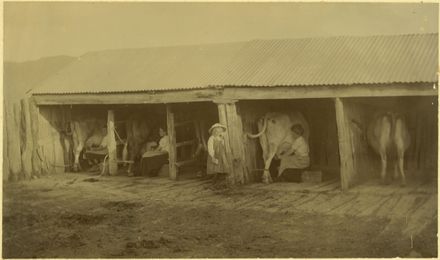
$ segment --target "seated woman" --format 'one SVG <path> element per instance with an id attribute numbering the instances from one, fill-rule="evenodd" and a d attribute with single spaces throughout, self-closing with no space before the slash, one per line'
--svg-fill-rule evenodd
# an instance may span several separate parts
<path id="1" fill-rule="evenodd" d="M 159 145 L 155 148 L 151 150 L 145 152 L 142 157 L 142 172 L 150 176 L 155 176 L 164 164 L 168 163 L 169 142 L 169 138 L 166 132 L 163 128 L 159 128 L 159 134 L 160 138 Z"/>
<path id="2" fill-rule="evenodd" d="M 276 156 L 281 159 L 278 177 L 283 180 L 296 182 L 300 182 L 301 178 L 300 174 L 302 170 L 309 167 L 310 165 L 309 148 L 308 144 L 303 135 L 304 131 L 303 127 L 299 124 L 296 124 L 291 127 L 291 135 L 286 141 L 280 148 Z"/>

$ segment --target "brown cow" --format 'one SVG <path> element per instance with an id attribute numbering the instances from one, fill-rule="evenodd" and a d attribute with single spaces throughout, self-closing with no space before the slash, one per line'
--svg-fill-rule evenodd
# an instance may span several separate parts
<path id="1" fill-rule="evenodd" d="M 91 146 L 98 144 L 99 145 L 102 141 L 102 140 L 106 135 L 105 128 L 106 130 L 106 121 L 100 119 L 89 117 L 79 116 L 71 120 L 70 125 L 70 129 L 72 133 L 74 160 L 73 170 L 77 171 L 82 168 L 79 163 L 79 158 L 82 151 L 86 145 Z M 90 136 L 92 138 L 89 140 Z"/>
<path id="2" fill-rule="evenodd" d="M 368 142 L 375 152 L 379 154 L 381 158 L 381 177 L 383 184 L 387 183 L 386 176 L 387 160 L 390 159 L 394 161 L 394 177 L 397 178 L 400 172 L 402 185 L 406 185 L 406 179 L 404 171 L 404 154 L 410 144 L 410 136 L 404 119 L 401 114 L 393 112 L 387 112 L 375 116 L 368 126 L 367 131 L 367 136 Z"/>
<path id="3" fill-rule="evenodd" d="M 259 120 L 258 125 L 259 133 L 254 135 L 252 134 L 246 134 L 251 138 L 260 138 L 260 142 L 263 152 L 263 159 L 265 163 L 264 173 L 262 178 L 264 183 L 272 182 L 272 179 L 270 175 L 269 170 L 272 160 L 279 151 L 280 147 L 290 135 L 291 127 L 296 124 L 299 124 L 303 127 L 304 131 L 303 135 L 306 141 L 308 141 L 309 135 L 309 126 L 304 117 L 300 112 L 294 111 L 295 112 L 283 113 L 277 113 L 275 112 L 267 113 Z M 279 177 L 282 172 L 278 172 Z"/>

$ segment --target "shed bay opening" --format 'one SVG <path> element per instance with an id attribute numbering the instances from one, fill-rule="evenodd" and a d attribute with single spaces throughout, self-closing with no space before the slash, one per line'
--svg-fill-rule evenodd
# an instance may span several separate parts
<path id="1" fill-rule="evenodd" d="M 370 182 L 375 182 L 380 179 L 381 160 L 379 155 L 372 149 L 368 142 L 367 135 L 367 127 L 374 117 L 379 113 L 390 111 L 396 112 L 402 115 L 406 123 L 410 138 L 410 144 L 405 153 L 404 162 L 404 167 L 409 186 L 410 185 L 427 182 L 434 183 L 437 177 L 437 158 L 438 154 L 437 145 L 437 132 L 438 123 L 437 119 L 438 103 L 436 96 L 413 97 L 409 96 L 404 97 L 346 98 L 341 99 L 344 109 L 344 115 L 349 133 L 350 152 L 353 163 L 353 171 L 348 171 L 349 186 Z M 392 159 L 388 158 L 388 166 L 387 174 L 393 175 L 394 167 Z"/>
<path id="2" fill-rule="evenodd" d="M 310 127 L 310 135 L 309 140 L 310 156 L 311 162 L 309 168 L 313 170 L 322 171 L 322 180 L 339 179 L 339 156 L 338 139 L 335 115 L 334 99 L 299 99 L 291 100 L 281 99 L 279 100 L 263 100 L 239 101 L 239 109 L 243 122 L 243 127 L 244 131 L 254 133 L 258 132 L 257 125 L 258 120 L 268 112 L 281 112 L 298 111 L 303 114 Z M 246 144 L 247 167 L 253 174 L 253 181 L 260 181 L 264 164 L 262 157 L 262 150 L 258 139 L 247 139 Z M 276 169 L 279 161 L 273 160 L 271 166 L 271 175 L 276 174 Z"/>

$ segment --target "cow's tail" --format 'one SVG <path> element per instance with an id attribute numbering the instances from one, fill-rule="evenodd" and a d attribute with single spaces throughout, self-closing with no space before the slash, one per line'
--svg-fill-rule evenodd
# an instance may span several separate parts
<path id="1" fill-rule="evenodd" d="M 266 130 L 267 126 L 267 118 L 265 117 L 262 119 L 264 120 L 263 127 L 261 131 L 262 132 L 256 133 L 258 134 L 253 134 L 247 133 L 247 136 L 250 138 L 257 138 L 261 136 Z"/>

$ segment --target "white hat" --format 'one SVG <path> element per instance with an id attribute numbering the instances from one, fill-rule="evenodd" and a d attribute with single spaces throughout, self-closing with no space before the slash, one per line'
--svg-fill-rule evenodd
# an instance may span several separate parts
<path id="1" fill-rule="evenodd" d="M 216 124 L 212 125 L 208 132 L 209 132 L 210 135 L 213 129 L 218 127 L 222 128 L 226 130 L 227 129 L 226 126 L 223 125 L 219 123 L 214 123 Z"/>

